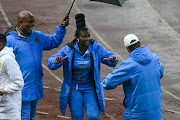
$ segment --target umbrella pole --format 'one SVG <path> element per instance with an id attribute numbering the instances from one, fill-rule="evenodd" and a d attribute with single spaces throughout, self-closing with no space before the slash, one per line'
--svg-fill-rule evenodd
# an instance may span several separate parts
<path id="1" fill-rule="evenodd" d="M 70 13 L 72 8 L 75 1 L 76 0 L 73 0 L 73 2 L 67 15 L 68 17 Z"/>

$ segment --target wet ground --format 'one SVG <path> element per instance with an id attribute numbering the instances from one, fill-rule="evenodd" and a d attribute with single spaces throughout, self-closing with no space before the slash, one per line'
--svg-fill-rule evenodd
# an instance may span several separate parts
<path id="1" fill-rule="evenodd" d="M 62 118 L 59 108 L 59 96 L 61 84 L 61 80 L 63 80 L 62 72 L 62 68 L 55 71 L 51 71 L 46 68 L 46 60 L 61 48 L 68 42 L 69 42 L 74 38 L 75 26 L 75 22 L 74 15 L 80 12 L 85 13 L 87 27 L 90 29 L 92 37 L 108 49 L 118 55 L 120 62 L 128 58 L 128 53 L 125 48 L 123 42 L 124 36 L 130 33 L 136 34 L 142 42 L 143 45 L 147 45 L 151 51 L 157 53 L 165 68 L 165 77 L 161 80 L 162 88 L 162 98 L 163 116 L 164 120 L 168 120 L 172 119 L 177 120 L 180 118 L 180 72 L 179 67 L 180 55 L 180 34 L 180 0 L 174 0 L 171 1 L 167 0 L 129 0 L 125 2 L 122 8 L 112 5 L 95 2 L 91 2 L 88 0 L 77 0 L 70 15 L 70 24 L 67 28 L 67 33 L 63 43 L 59 48 L 44 52 L 43 57 L 44 79 L 44 95 L 43 99 L 39 100 L 36 119 L 39 120 L 61 120 L 70 119 L 69 107 L 66 112 L 66 118 Z M 10 24 L 15 25 L 16 23 L 16 15 L 22 10 L 26 10 L 31 11 L 34 15 L 36 24 L 35 29 L 43 31 L 44 33 L 53 34 L 56 26 L 60 23 L 61 19 L 66 15 L 73 0 L 21 0 L 17 1 L 9 0 L 0 0 L 2 6 L 1 11 L 2 13 L 2 8 L 6 14 Z M 106 115 L 101 114 L 101 120 L 123 120 L 123 112 L 124 108 L 122 103 L 124 94 L 123 96 L 122 85 L 112 91 L 105 91 L 106 103 Z M 5 32 L 8 28 L 7 20 L 4 20 L 4 16 L 0 13 L 0 31 L 1 33 Z M 117 68 L 110 68 L 102 64 L 101 71 L 102 80 L 107 74 Z"/>

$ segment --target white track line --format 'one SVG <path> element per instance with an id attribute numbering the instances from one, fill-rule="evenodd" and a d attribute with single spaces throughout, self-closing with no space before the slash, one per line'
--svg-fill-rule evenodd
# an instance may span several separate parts
<path id="1" fill-rule="evenodd" d="M 48 113 L 44 112 L 36 111 L 36 113 L 46 115 L 48 115 Z"/>
<path id="2" fill-rule="evenodd" d="M 42 86 L 44 87 L 43 88 L 48 89 L 50 88 L 46 86 Z"/>
<path id="3" fill-rule="evenodd" d="M 109 98 L 105 98 L 107 97 L 103 98 L 106 100 L 113 101 L 113 99 Z"/>
<path id="4" fill-rule="evenodd" d="M 70 117 L 63 116 L 59 115 L 56 116 L 59 118 L 70 119 Z"/>
<path id="5" fill-rule="evenodd" d="M 9 27 L 13 27 L 12 26 L 7 17 L 2 7 L 1 2 L 0 3 L 0 10 L 4 18 L 4 19 Z"/>
<path id="6" fill-rule="evenodd" d="M 109 120 L 118 120 L 116 119 L 110 115 L 106 112 L 106 114 L 105 115 L 111 119 Z"/>
<path id="7" fill-rule="evenodd" d="M 166 110 L 166 112 L 168 112 L 180 114 L 180 112 L 178 111 L 170 110 Z"/>
<path id="8" fill-rule="evenodd" d="M 167 94 L 171 96 L 177 100 L 179 100 L 180 102 L 180 98 L 175 95 L 172 93 L 166 90 L 162 87 L 161 86 L 161 90 Z"/>
<path id="9" fill-rule="evenodd" d="M 57 80 L 62 83 L 63 83 L 63 80 L 62 80 L 56 75 L 44 64 L 42 64 L 43 68 L 47 70 L 55 79 L 56 77 L 56 81 Z"/>

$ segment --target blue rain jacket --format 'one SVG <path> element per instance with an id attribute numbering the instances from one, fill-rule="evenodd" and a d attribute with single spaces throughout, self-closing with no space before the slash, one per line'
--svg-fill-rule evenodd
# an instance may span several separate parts
<path id="1" fill-rule="evenodd" d="M 49 68 L 53 70 L 55 70 L 62 66 L 63 64 L 63 75 L 64 79 L 61 90 L 60 99 L 59 104 L 60 102 L 60 108 L 63 115 L 65 115 L 65 112 L 69 98 L 71 82 L 72 78 L 72 67 L 74 60 L 74 43 L 78 41 L 75 39 L 70 43 L 66 44 L 60 51 L 48 59 L 47 63 Z M 114 56 L 115 55 L 106 49 L 101 45 L 95 41 L 96 40 L 91 39 L 90 48 L 91 46 L 92 54 L 92 59 L 91 66 L 92 72 L 91 72 L 95 83 L 96 91 L 97 96 L 100 110 L 105 114 L 105 108 L 104 93 L 102 85 L 99 85 L 102 83 L 100 75 L 100 64 L 101 62 L 111 67 L 115 67 L 118 62 L 113 62 L 105 60 L 103 59 L 105 58 L 109 58 Z M 63 57 L 68 56 L 68 58 L 57 64 L 52 62 L 56 61 L 56 57 L 58 56 L 62 56 Z"/>
<path id="2" fill-rule="evenodd" d="M 162 116 L 161 97 L 161 89 L 160 80 L 163 76 L 164 72 L 164 68 L 157 55 L 153 53 L 151 53 L 149 49 L 145 46 L 144 47 L 140 47 L 136 49 L 130 53 L 130 58 L 121 63 L 118 68 L 111 73 L 107 75 L 107 76 L 103 82 L 103 87 L 108 90 L 109 89 L 113 89 L 117 87 L 118 85 L 123 84 L 124 93 L 125 95 L 124 102 L 125 109 L 124 116 L 124 120 L 162 120 Z"/>
<path id="3" fill-rule="evenodd" d="M 42 77 L 43 79 L 42 60 L 42 56 L 43 50 L 50 50 L 53 48 L 57 48 L 62 42 L 64 38 L 66 31 L 66 29 L 62 28 L 58 25 L 56 28 L 55 34 L 51 35 L 45 34 L 40 31 L 32 31 L 32 32 L 28 38 L 16 27 L 15 31 L 10 32 L 6 34 L 7 39 L 7 43 L 6 46 L 14 48 L 13 49 L 13 51 L 15 55 L 15 58 L 19 65 L 23 76 L 24 82 L 24 87 L 22 91 L 22 101 L 30 101 L 39 99 L 43 97 L 43 84 Z"/>

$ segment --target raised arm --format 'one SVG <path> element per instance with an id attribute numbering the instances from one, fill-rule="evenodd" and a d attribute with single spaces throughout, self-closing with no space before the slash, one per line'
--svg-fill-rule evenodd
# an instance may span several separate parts
<path id="1" fill-rule="evenodd" d="M 59 26 L 57 26 L 54 34 L 52 35 L 42 33 L 42 37 L 41 38 L 43 41 L 43 50 L 49 50 L 54 48 L 58 48 L 61 43 L 62 43 L 66 33 L 66 28 L 69 24 L 69 18 L 65 17 L 64 17 Z"/>

